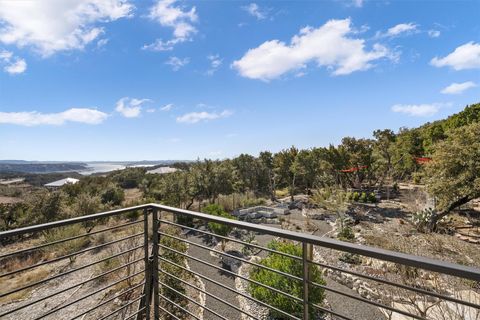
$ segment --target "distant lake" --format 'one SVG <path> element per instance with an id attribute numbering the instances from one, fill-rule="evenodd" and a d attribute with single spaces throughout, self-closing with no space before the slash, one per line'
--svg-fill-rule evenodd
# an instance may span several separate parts
<path id="1" fill-rule="evenodd" d="M 86 169 L 78 172 L 79 173 L 83 175 L 90 175 L 96 173 L 101 173 L 113 171 L 118 170 L 122 170 L 126 168 L 126 165 L 114 163 L 87 163 Z"/>
<path id="2" fill-rule="evenodd" d="M 82 170 L 77 172 L 83 175 L 90 175 L 96 173 L 105 173 L 117 170 L 122 170 L 126 168 L 127 168 L 127 164 L 111 163 L 96 162 L 92 163 L 87 163 L 86 162 L 87 166 L 85 170 Z M 128 165 L 128 167 L 148 167 L 155 166 L 153 165 Z"/>

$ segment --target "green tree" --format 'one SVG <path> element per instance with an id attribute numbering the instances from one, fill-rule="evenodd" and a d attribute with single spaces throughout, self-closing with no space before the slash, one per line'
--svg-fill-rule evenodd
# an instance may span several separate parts
<path id="1" fill-rule="evenodd" d="M 461 127 L 453 130 L 448 133 L 447 139 L 439 142 L 435 145 L 435 150 L 433 154 L 433 160 L 426 167 L 426 182 L 428 191 L 436 198 L 436 213 L 432 215 L 429 224 L 429 229 L 434 230 L 439 220 L 456 208 L 474 199 L 480 197 L 480 123 L 475 123 L 470 125 Z"/>
<path id="2" fill-rule="evenodd" d="M 215 204 L 210 204 L 203 209 L 203 212 L 212 215 L 229 219 L 235 219 L 235 217 L 228 213 L 224 211 L 223 207 L 219 205 Z M 233 227 L 225 224 L 212 222 L 209 222 L 208 225 L 209 229 L 214 233 L 220 236 L 225 237 L 230 233 Z M 221 238 L 222 250 L 225 250 L 226 243 L 226 239 Z"/>
<path id="3" fill-rule="evenodd" d="M 303 284 L 302 282 L 265 269 L 260 267 L 254 267 L 250 272 L 250 279 L 251 279 L 294 296 L 301 298 L 303 294 Z M 279 309 L 288 314 L 302 318 L 303 305 L 286 296 L 282 295 L 264 287 L 250 282 L 248 289 L 252 297 L 269 304 Z M 299 277 L 303 277 L 303 264 L 301 260 L 289 258 L 279 254 L 273 253 L 269 253 L 267 257 L 263 258 L 259 263 L 264 266 L 271 268 Z M 299 257 L 302 257 L 302 247 L 289 242 L 272 241 L 268 246 L 271 249 Z M 311 285 L 309 289 L 309 299 L 311 303 L 321 304 L 325 296 L 322 288 Z M 311 265 L 311 281 L 321 285 L 326 285 L 320 270 L 316 265 Z M 290 319 L 283 314 L 271 309 L 270 312 L 275 319 Z M 311 309 L 311 318 L 314 318 L 314 311 Z"/>

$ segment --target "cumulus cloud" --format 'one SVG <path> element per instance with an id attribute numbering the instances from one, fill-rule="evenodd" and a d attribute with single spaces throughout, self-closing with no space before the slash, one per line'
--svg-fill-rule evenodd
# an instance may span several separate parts
<path id="1" fill-rule="evenodd" d="M 181 58 L 173 56 L 171 57 L 164 63 L 171 66 L 173 71 L 177 71 L 181 68 L 188 64 L 190 61 L 191 60 L 187 57 L 188 58 Z"/>
<path id="2" fill-rule="evenodd" d="M 228 117 L 232 115 L 232 112 L 228 110 L 223 111 L 219 113 L 215 112 L 208 112 L 204 111 L 200 112 L 193 112 L 185 114 L 176 118 L 177 123 L 183 123 L 194 124 L 200 122 L 204 122 Z"/>
<path id="3" fill-rule="evenodd" d="M 61 125 L 67 122 L 75 122 L 89 124 L 100 124 L 109 116 L 105 113 L 95 109 L 85 108 L 72 108 L 65 111 L 57 113 L 43 113 L 35 111 L 29 112 L 0 112 L 0 124 L 10 124 L 26 126 L 49 125 Z"/>
<path id="4" fill-rule="evenodd" d="M 250 15 L 254 17 L 258 20 L 262 20 L 266 18 L 267 18 L 267 12 L 259 7 L 256 3 L 250 3 L 250 4 L 246 6 L 242 6 L 242 9 L 248 13 Z"/>
<path id="5" fill-rule="evenodd" d="M 439 67 L 443 67 L 447 66 L 452 68 L 455 70 L 476 69 L 480 68 L 480 44 L 472 41 L 458 47 L 454 51 L 443 58 L 435 57 L 430 62 L 432 66 Z"/>
<path id="6" fill-rule="evenodd" d="M 158 0 L 150 9 L 148 17 L 152 20 L 158 22 L 161 26 L 168 27 L 173 29 L 173 38 L 169 40 L 165 41 L 161 39 L 157 39 L 152 43 L 143 46 L 143 49 L 157 51 L 171 51 L 176 44 L 191 40 L 191 37 L 198 31 L 194 25 L 194 24 L 199 19 L 194 6 L 190 10 L 186 10 L 182 6 L 175 6 L 176 0 Z"/>
<path id="7" fill-rule="evenodd" d="M 441 93 L 446 94 L 460 94 L 469 89 L 477 86 L 474 82 L 470 81 L 466 81 L 468 82 L 458 83 L 453 83 L 441 90 Z"/>
<path id="8" fill-rule="evenodd" d="M 352 38 L 348 36 L 355 33 L 351 26 L 350 18 L 343 20 L 331 20 L 318 28 L 306 27 L 300 30 L 299 34 L 294 36 L 289 44 L 276 40 L 267 41 L 256 48 L 251 49 L 240 59 L 233 62 L 232 66 L 244 77 L 266 81 L 277 78 L 290 71 L 297 71 L 306 67 L 308 63 L 315 62 L 319 66 L 323 66 L 331 70 L 333 75 L 346 75 L 356 71 L 367 70 L 373 66 L 373 62 L 382 58 L 394 59 L 394 54 L 387 48 L 375 42 L 371 50 L 365 49 L 365 40 Z"/>
<path id="9" fill-rule="evenodd" d="M 13 55 L 13 53 L 9 51 L 3 50 L 4 51 L 0 51 L 0 62 L 4 67 L 3 66 L 4 71 L 10 74 L 18 74 L 22 73 L 26 71 L 27 65 L 24 59 L 18 57 Z"/>
<path id="10" fill-rule="evenodd" d="M 103 28 L 98 26 L 98 23 L 103 23 L 131 16 L 134 7 L 127 0 L 45 0 L 43 1 L 0 1 L 0 42 L 17 45 L 19 47 L 31 47 L 43 56 L 49 56 L 57 52 L 77 49 L 81 49 L 105 32 Z"/>
<path id="11" fill-rule="evenodd" d="M 142 106 L 145 102 L 152 101 L 149 99 L 140 99 L 125 97 L 124 97 L 117 101 L 115 110 L 120 113 L 125 117 L 128 118 L 132 118 L 140 116 L 142 110 Z"/>
<path id="12" fill-rule="evenodd" d="M 411 116 L 418 117 L 426 117 L 431 116 L 437 113 L 442 107 L 446 106 L 446 104 L 440 103 L 433 103 L 431 104 L 398 104 L 394 105 L 391 109 L 393 112 L 406 114 Z"/>

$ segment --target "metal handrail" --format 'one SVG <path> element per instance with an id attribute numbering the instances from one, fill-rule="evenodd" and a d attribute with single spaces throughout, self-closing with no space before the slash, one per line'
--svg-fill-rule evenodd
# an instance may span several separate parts
<path id="1" fill-rule="evenodd" d="M 346 242 L 334 239 L 301 233 L 240 221 L 172 207 L 153 203 L 146 204 L 89 215 L 21 228 L 0 232 L 0 241 L 4 238 L 26 234 L 62 226 L 108 217 L 137 210 L 152 209 L 156 209 L 176 214 L 181 214 L 211 222 L 215 222 L 243 229 L 272 235 L 291 240 L 302 242 L 306 242 L 314 245 L 347 252 L 359 254 L 365 256 L 408 266 L 459 277 L 475 281 L 480 281 L 480 269 L 468 266 L 460 265 L 420 256 L 413 255 Z"/>
<path id="2" fill-rule="evenodd" d="M 161 306 L 158 299 L 163 299 L 173 305 L 177 304 L 160 293 L 159 286 L 174 293 L 175 290 L 159 280 L 160 273 L 171 277 L 195 290 L 221 302 L 246 316 L 252 316 L 218 296 L 191 284 L 159 268 L 160 262 L 166 262 L 256 303 L 293 319 L 301 319 L 292 314 L 286 314 L 281 310 L 250 296 L 164 258 L 159 253 L 159 249 L 168 250 L 186 259 L 198 262 L 207 267 L 222 271 L 244 281 L 258 285 L 277 294 L 281 294 L 290 299 L 295 303 L 303 303 L 303 319 L 308 319 L 310 307 L 344 319 L 350 318 L 335 311 L 315 304 L 309 301 L 309 286 L 317 287 L 373 306 L 419 319 L 425 318 L 401 311 L 382 303 L 333 289 L 325 285 L 313 282 L 309 277 L 309 269 L 317 266 L 342 272 L 408 290 L 425 295 L 479 309 L 478 304 L 458 299 L 443 294 L 401 284 L 314 261 L 312 255 L 313 246 L 317 246 L 360 255 L 372 258 L 470 280 L 480 282 L 480 269 L 451 263 L 433 259 L 345 242 L 334 239 L 295 232 L 257 224 L 229 219 L 198 212 L 152 203 L 109 211 L 0 232 L 0 241 L 8 238 L 34 234 L 46 230 L 115 216 L 135 211 L 143 211 L 143 219 L 67 238 L 12 252 L 0 254 L 0 260 L 6 259 L 12 256 L 111 230 L 144 222 L 142 232 L 95 246 L 90 247 L 39 263 L 1 274 L 0 278 L 9 276 L 45 265 L 139 236 L 144 235 L 143 244 L 113 255 L 23 286 L 6 292 L 0 292 L 0 298 L 24 290 L 138 249 L 144 249 L 143 257 L 137 259 L 133 262 L 110 270 L 91 279 L 4 312 L 0 312 L 0 316 L 10 314 L 75 287 L 114 272 L 130 264 L 144 261 L 144 269 L 125 279 L 143 275 L 144 285 L 142 294 L 122 307 L 100 318 L 105 319 L 138 302 L 137 311 L 126 318 L 149 319 L 152 310 L 154 319 L 159 319 L 159 311 L 177 319 L 168 309 Z M 175 240 L 251 265 L 290 279 L 303 281 L 303 295 L 299 297 L 222 268 L 206 261 L 166 246 L 160 243 L 160 237 L 169 237 Z M 245 247 L 256 248 L 272 254 L 278 254 L 302 263 L 303 276 L 294 275 L 250 261 L 183 238 L 161 232 L 159 228 L 161 224 L 171 225 L 175 228 L 199 232 L 219 239 L 230 240 Z M 295 256 L 241 240 L 186 226 L 159 218 L 158 212 L 166 212 L 176 215 L 182 215 L 206 222 L 212 222 L 294 241 L 302 244 L 303 256 Z M 114 283 L 74 301 L 53 309 L 40 316 L 38 319 L 74 304 L 103 290 L 112 287 Z M 190 302 L 219 317 L 225 318 L 217 311 L 200 304 L 182 293 L 178 293 Z M 88 313 L 113 300 L 109 299 L 72 318 L 73 319 Z M 190 311 L 178 305 L 188 316 L 196 318 Z M 123 293 L 129 292 L 140 287 L 138 284 Z"/>

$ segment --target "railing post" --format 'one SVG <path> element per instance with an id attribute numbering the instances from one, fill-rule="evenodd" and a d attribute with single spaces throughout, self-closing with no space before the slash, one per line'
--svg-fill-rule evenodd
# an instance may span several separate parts
<path id="1" fill-rule="evenodd" d="M 149 257 L 149 251 L 148 230 L 149 232 L 148 223 L 148 216 L 149 210 L 144 208 L 143 212 L 144 224 L 144 255 L 145 277 L 145 283 L 144 288 L 142 293 L 143 297 L 140 301 L 139 310 L 145 308 L 144 312 L 139 312 L 137 315 L 137 320 L 141 320 L 143 319 L 150 320 L 151 282 L 152 284 L 151 277 L 151 265 Z"/>
<path id="2" fill-rule="evenodd" d="M 313 261 L 313 245 L 309 243 L 302 242 L 302 250 L 303 254 L 302 258 L 303 266 L 303 320 L 309 320 L 309 283 L 311 279 L 311 272 L 310 265 L 309 261 Z"/>
<path id="3" fill-rule="evenodd" d="M 158 217 L 159 214 L 158 209 L 153 209 L 152 213 L 153 227 L 153 234 L 152 261 L 153 269 L 152 267 L 153 289 L 154 313 L 154 319 L 159 320 L 159 293 L 160 295 L 159 288 L 159 261 L 158 257 L 159 253 L 159 229 L 160 225 Z"/>

